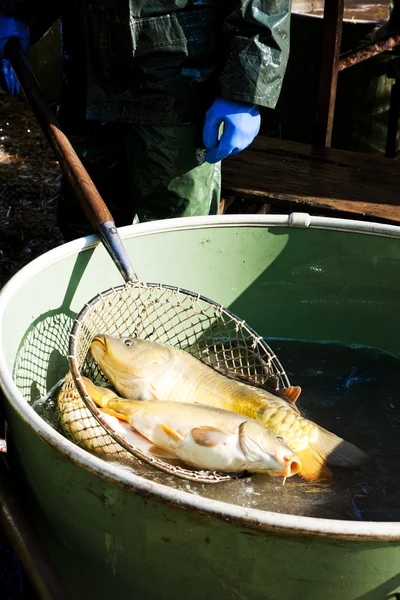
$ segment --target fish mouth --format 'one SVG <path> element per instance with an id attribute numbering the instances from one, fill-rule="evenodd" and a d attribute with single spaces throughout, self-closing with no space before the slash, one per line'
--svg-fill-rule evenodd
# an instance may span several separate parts
<path id="1" fill-rule="evenodd" d="M 290 477 L 296 474 L 301 470 L 302 466 L 302 465 L 299 459 L 295 456 L 287 456 L 287 455 L 283 457 L 283 460 L 285 464 L 285 468 L 283 473 L 282 474 L 285 478 Z"/>
<path id="2" fill-rule="evenodd" d="M 295 475 L 301 471 L 302 465 L 301 461 L 294 455 L 286 455 L 282 457 L 275 456 L 275 460 L 283 467 L 283 470 L 278 472 L 278 471 L 268 473 L 272 476 L 282 476 L 286 479 L 287 478 Z M 284 463 L 282 466 L 282 461 Z"/>
<path id="3" fill-rule="evenodd" d="M 90 347 L 90 348 L 93 353 L 93 349 L 102 351 L 103 355 L 104 356 L 107 352 L 107 344 L 106 339 L 104 335 L 96 335 L 92 341 Z"/>

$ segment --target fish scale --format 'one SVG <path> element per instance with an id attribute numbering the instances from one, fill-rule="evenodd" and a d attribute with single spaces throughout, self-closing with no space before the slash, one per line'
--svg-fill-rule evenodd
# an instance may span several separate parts
<path id="1" fill-rule="evenodd" d="M 119 338 L 108 335 L 97 335 L 93 340 L 90 347 L 93 358 L 118 392 L 127 399 L 140 399 L 140 385 L 144 390 L 151 388 L 155 400 L 183 403 L 196 403 L 230 411 L 255 419 L 277 435 L 282 437 L 289 447 L 298 457 L 302 463 L 300 474 L 307 480 L 322 481 L 332 481 L 333 475 L 326 463 L 344 467 L 358 466 L 363 463 L 367 458 L 364 452 L 355 446 L 300 415 L 294 404 L 266 390 L 243 383 L 219 373 L 187 352 L 172 346 L 135 338 Z M 287 388 L 279 393 L 287 392 L 290 398 L 295 388 Z M 123 382 L 118 374 L 123 372 Z"/>
<path id="2" fill-rule="evenodd" d="M 184 355 L 185 362 L 190 362 L 190 377 L 187 369 L 182 368 L 181 361 L 174 360 L 172 369 L 168 370 L 167 375 L 158 377 L 154 387 L 158 399 L 182 402 L 195 397 L 195 402 L 234 411 L 259 421 L 278 435 L 284 435 L 286 441 L 293 451 L 297 452 L 307 448 L 310 436 L 314 442 L 318 434 L 317 426 L 300 416 L 286 401 L 274 396 L 266 391 L 234 381 L 219 374 L 182 351 L 176 351 Z"/>
<path id="3" fill-rule="evenodd" d="M 119 397 L 112 390 L 94 385 L 92 381 L 84 377 L 85 386 L 92 399 L 97 405 L 110 414 L 126 421 L 139 433 L 154 444 L 151 448 L 151 452 L 163 455 L 167 454 L 180 459 L 186 464 L 196 469 L 200 469 L 236 472 L 249 471 L 289 477 L 297 473 L 301 467 L 301 463 L 283 440 L 258 422 L 233 412 L 201 404 L 152 401 L 127 400 Z"/>

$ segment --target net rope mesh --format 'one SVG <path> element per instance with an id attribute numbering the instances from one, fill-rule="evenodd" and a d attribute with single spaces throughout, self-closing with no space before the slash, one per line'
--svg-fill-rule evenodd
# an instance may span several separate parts
<path id="1" fill-rule="evenodd" d="M 31 404 L 43 397 L 54 382 L 49 380 L 49 365 L 53 365 L 51 369 L 60 371 L 64 376 L 68 368 L 68 362 L 66 358 L 68 351 L 68 341 L 75 316 L 71 311 L 66 312 L 54 310 L 40 317 L 33 322 L 24 336 L 18 349 L 13 370 L 13 378 L 23 397 Z M 57 370 L 54 366 L 56 363 L 59 367 Z"/>
<path id="2" fill-rule="evenodd" d="M 133 456 L 124 450 L 107 432 L 102 425 L 97 422 L 90 411 L 86 406 L 78 392 L 71 373 L 68 373 L 58 396 L 58 407 L 64 432 L 75 444 L 92 452 L 112 458 L 130 460 Z"/>
<path id="3" fill-rule="evenodd" d="M 104 419 L 87 392 L 80 375 L 86 376 L 98 385 L 111 385 L 90 355 L 90 345 L 96 335 L 105 334 L 120 337 L 135 337 L 174 346 L 190 353 L 220 373 L 243 380 L 253 385 L 278 389 L 291 385 L 279 361 L 265 341 L 244 322 L 220 305 L 192 292 L 163 285 L 134 282 L 100 294 L 84 307 L 74 323 L 70 338 L 69 356 L 72 379 L 67 377 L 63 389 L 75 402 L 84 400 L 84 405 L 71 403 L 67 417 L 62 411 L 63 427 L 76 442 L 90 450 L 106 453 L 106 447 L 114 453 L 129 454 L 183 478 L 201 481 L 222 481 L 232 476 L 172 467 L 159 459 L 152 458 L 130 445 L 117 434 Z"/>

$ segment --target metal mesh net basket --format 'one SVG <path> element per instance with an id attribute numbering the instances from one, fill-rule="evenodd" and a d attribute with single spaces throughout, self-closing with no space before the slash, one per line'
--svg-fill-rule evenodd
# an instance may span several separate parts
<path id="1" fill-rule="evenodd" d="M 61 425 L 64 432 L 74 443 L 81 447 L 89 450 L 95 453 L 112 457 L 126 459 L 130 454 L 126 453 L 122 447 L 115 443 L 113 439 L 93 417 L 91 413 L 82 400 L 78 392 L 71 374 L 69 372 L 66 377 L 58 397 L 58 408 L 62 421 Z"/>
<path id="2" fill-rule="evenodd" d="M 126 450 L 138 458 L 160 469 L 186 479 L 205 482 L 213 482 L 231 479 L 232 475 L 197 471 L 172 466 L 159 459 L 152 457 L 130 444 L 112 429 L 90 397 L 81 376 L 86 376 L 98 385 L 109 385 L 108 381 L 92 358 L 89 349 L 95 335 L 104 334 L 121 337 L 135 337 L 177 347 L 190 353 L 209 366 L 227 376 L 242 379 L 253 385 L 279 389 L 290 385 L 288 378 L 280 362 L 262 338 L 244 322 L 224 307 L 206 298 L 183 289 L 159 284 L 132 282 L 99 294 L 86 305 L 75 320 L 70 336 L 69 357 L 71 371 L 77 390 L 92 414 L 110 436 Z"/>

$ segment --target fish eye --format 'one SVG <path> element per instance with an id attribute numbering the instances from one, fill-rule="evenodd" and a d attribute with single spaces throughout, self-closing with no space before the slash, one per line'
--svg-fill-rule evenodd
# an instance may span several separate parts
<path id="1" fill-rule="evenodd" d="M 128 347 L 133 345 L 133 340 L 129 338 L 127 338 L 124 342 L 127 347 L 128 345 Z"/>
<path id="2" fill-rule="evenodd" d="M 281 442 L 285 442 L 284 438 L 280 436 L 277 436 L 277 440 Z"/>

